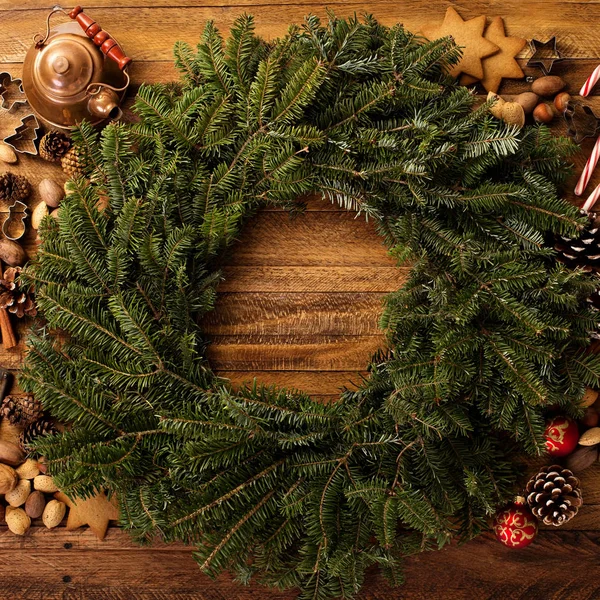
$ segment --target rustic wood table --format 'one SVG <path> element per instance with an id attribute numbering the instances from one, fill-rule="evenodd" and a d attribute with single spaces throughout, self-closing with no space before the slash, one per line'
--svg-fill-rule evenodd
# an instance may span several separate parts
<path id="1" fill-rule="evenodd" d="M 322 400 L 335 399 L 340 387 L 358 381 L 371 353 L 385 343 L 377 324 L 384 295 L 400 286 L 405 272 L 396 269 L 371 224 L 316 199 L 310 202 L 306 215 L 292 220 L 283 211 L 263 211 L 250 223 L 228 259 L 217 311 L 205 325 L 213 340 L 211 355 L 214 367 L 237 383 L 253 378 L 303 389 Z M 140 600 L 292 599 L 295 593 L 281 593 L 254 586 L 244 588 L 224 575 L 214 582 L 200 574 L 188 549 L 178 544 L 138 548 L 114 525 L 103 542 L 84 529 L 73 532 L 35 525 L 27 536 L 20 539 L 0 525 L 0 599 L 50 600 L 57 598 Z M 400 590 L 391 590 L 377 573 L 370 574 L 360 599 L 401 598 L 407 600 L 521 598 L 531 600 L 600 598 L 600 580 L 595 571 L 600 565 L 600 465 L 585 472 L 583 479 L 585 504 L 578 517 L 560 530 L 543 530 L 535 544 L 523 551 L 508 550 L 487 535 L 461 546 L 411 558 L 406 565 L 407 584 Z M 196 0 L 179 0 L 174 7 L 169 0 L 95 0 L 85 9 L 120 41 L 134 61 L 132 68 L 133 92 L 140 82 L 168 81 L 177 77 L 172 62 L 172 45 L 178 39 L 196 43 L 206 20 L 213 19 L 224 32 L 242 11 L 255 14 L 258 32 L 270 39 L 284 33 L 290 22 L 299 22 L 308 11 L 324 16 L 326 7 L 316 0 L 215 0 L 206 7 Z M 465 19 L 482 14 L 505 17 L 508 34 L 545 40 L 555 34 L 567 60 L 557 64 L 553 73 L 563 75 L 575 92 L 600 60 L 600 38 L 595 27 L 600 20 L 600 2 L 578 0 L 490 0 L 453 3 Z M 49 4 L 40 0 L 0 0 L 0 69 L 18 77 L 34 34 L 43 31 Z M 400 22 L 415 32 L 426 22 L 440 22 L 449 3 L 438 0 L 368 0 L 362 4 L 348 0 L 333 0 L 328 6 L 341 16 L 368 10 L 385 24 Z M 22 157 L 14 170 L 29 177 L 34 186 L 45 176 L 64 181 L 61 169 L 38 158 Z M 20 326 L 21 342 L 13 351 L 0 348 L 0 366 L 18 370 L 24 354 L 23 330 Z M 0 137 L 6 136 L 22 115 L 0 114 Z M 500 92 L 510 95 L 528 89 L 525 82 L 506 82 Z M 576 161 L 580 170 L 593 142 L 587 141 Z M 35 238 L 30 234 L 23 241 L 29 254 L 35 253 Z M 36 191 L 29 202 L 32 209 L 39 201 Z M 12 435 L 3 424 L 0 435 Z M 591 184 L 600 183 L 600 171 Z M 594 97 L 589 102 L 600 108 Z"/>

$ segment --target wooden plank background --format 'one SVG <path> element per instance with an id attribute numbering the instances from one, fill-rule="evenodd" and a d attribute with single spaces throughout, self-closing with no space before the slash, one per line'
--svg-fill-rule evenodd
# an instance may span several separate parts
<path id="1" fill-rule="evenodd" d="M 342 386 L 357 383 L 371 353 L 386 343 L 378 325 L 384 295 L 402 285 L 407 269 L 396 269 L 371 224 L 320 200 L 311 200 L 306 214 L 294 219 L 278 210 L 263 211 L 247 227 L 224 266 L 226 281 L 221 285 L 217 310 L 204 324 L 212 339 L 211 358 L 215 368 L 238 384 L 255 376 L 266 382 L 301 388 L 320 400 L 334 400 Z M 214 581 L 199 574 L 188 549 L 178 544 L 139 548 L 114 526 L 104 542 L 97 541 L 88 531 L 67 532 L 61 528 L 51 532 L 36 524 L 26 538 L 19 539 L 0 526 L 0 599 L 186 600 L 291 599 L 296 594 L 271 591 L 255 585 L 245 589 L 225 575 Z M 538 541 L 524 552 L 507 550 L 487 535 L 464 545 L 407 559 L 407 584 L 400 590 L 392 591 L 376 572 L 370 573 L 360 599 L 401 598 L 408 600 L 443 599 L 590 599 L 600 597 L 600 582 L 594 573 L 600 562 L 600 466 L 587 470 L 583 477 L 585 505 L 579 516 L 562 529 L 541 531 Z M 258 32 L 270 39 L 284 33 L 289 23 L 299 22 L 308 11 L 324 16 L 326 6 L 315 0 L 212 0 L 209 7 L 193 0 L 151 0 L 95 0 L 84 9 L 121 42 L 134 61 L 132 68 L 133 92 L 140 82 L 169 81 L 176 76 L 172 63 L 172 44 L 179 38 L 195 44 L 207 19 L 214 19 L 225 33 L 239 12 L 254 13 Z M 509 34 L 544 40 L 555 34 L 567 60 L 557 64 L 554 73 L 566 77 L 574 94 L 600 60 L 600 40 L 596 26 L 600 19 L 600 2 L 569 0 L 502 0 L 450 2 L 427 0 L 346 2 L 337 0 L 326 5 L 341 16 L 369 11 L 386 24 L 402 22 L 415 32 L 427 22 L 440 22 L 448 5 L 453 4 L 465 19 L 482 14 L 504 17 Z M 0 70 L 19 77 L 22 61 L 35 33 L 43 31 L 48 4 L 39 0 L 0 0 Z M 25 156 L 14 170 L 28 176 L 35 186 L 44 177 L 65 180 L 58 166 Z M 0 348 L 0 366 L 17 370 L 23 359 L 23 342 L 12 352 Z M 0 114 L 0 137 L 7 135 L 24 113 Z M 513 95 L 528 88 L 525 82 L 506 82 L 500 92 Z M 594 141 L 587 140 L 575 161 L 580 171 Z M 35 252 L 35 237 L 30 233 L 23 242 L 29 254 Z M 600 101 L 594 96 L 589 103 L 600 112 Z M 40 199 L 35 191 L 29 203 L 32 209 Z M 600 170 L 589 188 L 600 181 Z M 537 76 L 538 71 L 528 69 L 526 74 Z M 557 133 L 565 128 L 556 122 Z"/>

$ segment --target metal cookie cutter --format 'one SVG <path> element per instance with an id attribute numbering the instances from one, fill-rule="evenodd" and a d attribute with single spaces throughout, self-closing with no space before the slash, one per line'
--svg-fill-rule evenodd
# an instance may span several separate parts
<path id="1" fill-rule="evenodd" d="M 17 200 L 14 204 L 9 207 L 9 215 L 2 224 L 2 232 L 7 239 L 15 241 L 21 238 L 25 233 L 26 229 L 25 220 L 28 215 L 27 205 L 22 202 Z"/>
<path id="2" fill-rule="evenodd" d="M 32 112 L 21 119 L 21 124 L 15 129 L 14 133 L 3 139 L 3 141 L 14 149 L 16 152 L 33 155 L 38 155 L 38 150 L 37 143 L 39 138 L 40 126 L 39 121 Z"/>
<path id="3" fill-rule="evenodd" d="M 28 103 L 23 88 L 21 79 L 13 78 L 9 72 L 2 72 L 0 75 L 0 108 L 10 111 L 15 105 Z M 9 90 L 16 87 L 18 91 L 18 96 Z"/>
<path id="4" fill-rule="evenodd" d="M 565 59 L 563 55 L 560 51 L 557 46 L 556 36 L 554 36 L 545 42 L 534 39 L 530 40 L 529 43 L 531 54 L 526 66 L 538 66 L 546 76 L 551 72 L 555 62 Z"/>

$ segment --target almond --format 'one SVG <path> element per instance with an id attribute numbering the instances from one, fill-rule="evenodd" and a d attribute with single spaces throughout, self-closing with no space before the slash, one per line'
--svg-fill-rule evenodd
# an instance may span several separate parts
<path id="1" fill-rule="evenodd" d="M 31 492 L 31 484 L 30 480 L 23 479 L 20 480 L 15 488 L 5 495 L 5 500 L 10 506 L 17 507 L 21 506 L 25 503 Z"/>
<path id="2" fill-rule="evenodd" d="M 580 404 L 583 407 L 588 407 L 594 404 L 598 398 L 599 393 L 591 388 L 587 387 L 586 388 L 581 401 Z"/>
<path id="3" fill-rule="evenodd" d="M 41 222 L 45 216 L 49 215 L 49 212 L 47 204 L 43 202 L 39 202 L 32 212 L 31 217 L 31 224 L 32 228 L 36 230 L 39 229 Z"/>
<path id="4" fill-rule="evenodd" d="M 515 102 L 505 102 L 502 108 L 502 118 L 507 124 L 511 125 L 515 125 L 522 128 L 525 124 L 525 113 L 523 107 L 519 103 Z"/>
<path id="5" fill-rule="evenodd" d="M 0 494 L 4 494 L 8 493 L 15 488 L 19 480 L 16 471 L 11 467 L 7 465 L 0 464 Z"/>
<path id="6" fill-rule="evenodd" d="M 34 485 L 34 489 L 47 493 L 53 493 L 58 491 L 58 488 L 55 484 L 52 477 L 47 475 L 38 475 L 33 479 Z"/>
<path id="7" fill-rule="evenodd" d="M 29 458 L 22 464 L 16 469 L 16 471 L 20 479 L 32 479 L 41 473 L 40 472 L 37 460 Z"/>
<path id="8" fill-rule="evenodd" d="M 18 160 L 16 154 L 11 147 L 6 144 L 0 142 L 0 161 L 9 164 L 15 164 Z"/>
<path id="9" fill-rule="evenodd" d="M 500 120 L 502 117 L 502 109 L 505 103 L 504 99 L 500 97 L 500 96 L 493 92 L 489 92 L 487 97 L 487 101 L 495 100 L 494 104 L 489 109 L 491 114 Z"/>
<path id="10" fill-rule="evenodd" d="M 28 516 L 33 519 L 41 517 L 45 508 L 46 502 L 44 494 L 40 491 L 37 490 L 32 492 L 26 500 L 24 509 Z"/>
<path id="11" fill-rule="evenodd" d="M 31 520 L 24 510 L 20 508 L 7 507 L 5 518 L 8 527 L 10 531 L 17 535 L 25 535 L 28 531 L 31 525 Z"/>
<path id="12" fill-rule="evenodd" d="M 579 440 L 579 444 L 582 446 L 594 446 L 600 443 L 600 427 L 593 427 L 582 434 Z"/>
<path id="13" fill-rule="evenodd" d="M 40 183 L 38 187 L 41 199 L 45 202 L 48 207 L 54 208 L 58 207 L 65 194 L 65 192 L 63 188 L 51 179 L 43 179 Z"/>
<path id="14" fill-rule="evenodd" d="M 54 499 L 49 501 L 43 511 L 42 520 L 44 524 L 48 529 L 52 529 L 60 524 L 64 517 L 66 512 L 66 504 Z"/>

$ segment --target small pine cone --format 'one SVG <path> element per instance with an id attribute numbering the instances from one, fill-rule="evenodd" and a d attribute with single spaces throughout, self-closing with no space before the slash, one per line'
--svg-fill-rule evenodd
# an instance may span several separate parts
<path id="1" fill-rule="evenodd" d="M 72 146 L 61 159 L 62 170 L 70 177 L 79 175 L 81 176 L 85 175 L 87 164 L 86 155 L 78 147 Z"/>
<path id="2" fill-rule="evenodd" d="M 33 395 L 29 394 L 26 396 L 7 396 L 2 403 L 1 411 L 3 418 L 8 419 L 11 424 L 15 425 L 26 426 L 40 419 L 43 414 L 43 409 L 40 403 Z"/>
<path id="3" fill-rule="evenodd" d="M 41 138 L 39 149 L 39 154 L 41 158 L 51 162 L 59 162 L 71 147 L 72 142 L 69 136 L 64 133 L 57 131 L 50 131 Z"/>
<path id="4" fill-rule="evenodd" d="M 54 424 L 49 420 L 45 418 L 40 419 L 27 425 L 20 435 L 20 445 L 23 450 L 27 451 L 31 443 L 40 436 L 53 434 L 58 432 L 58 431 Z"/>
<path id="5" fill-rule="evenodd" d="M 14 314 L 19 318 L 26 316 L 32 317 L 37 315 L 37 309 L 33 297 L 31 293 L 20 288 L 18 278 L 21 271 L 21 267 L 10 267 L 5 270 L 3 278 L 0 279 L 0 308 L 6 308 L 10 313 Z"/>
<path id="6" fill-rule="evenodd" d="M 535 516 L 546 525 L 559 526 L 567 522 L 576 515 L 580 507 L 583 503 L 580 488 L 580 483 L 570 470 L 557 465 L 550 465 L 542 468 L 538 474 L 531 478 L 526 487 L 527 503 Z"/>
<path id="7" fill-rule="evenodd" d="M 600 271 L 600 214 L 594 213 L 588 213 L 588 224 L 579 236 L 575 238 L 557 235 L 554 236 L 554 248 L 557 253 L 557 260 L 563 263 L 570 268 L 574 268 L 579 267 L 586 271 Z"/>
<path id="8" fill-rule="evenodd" d="M 29 182 L 25 177 L 13 174 L 13 173 L 8 172 L 0 175 L 0 201 L 6 202 L 12 204 L 17 201 L 22 201 L 29 197 L 31 189 Z"/>

